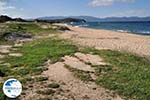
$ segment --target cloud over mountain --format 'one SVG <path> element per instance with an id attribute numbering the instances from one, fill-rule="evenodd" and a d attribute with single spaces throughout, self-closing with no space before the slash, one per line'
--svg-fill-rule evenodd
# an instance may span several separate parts
<path id="1" fill-rule="evenodd" d="M 92 1 L 88 4 L 94 7 L 101 6 L 107 6 L 112 5 L 117 2 L 125 3 L 128 2 L 134 2 L 136 0 L 90 0 Z"/>

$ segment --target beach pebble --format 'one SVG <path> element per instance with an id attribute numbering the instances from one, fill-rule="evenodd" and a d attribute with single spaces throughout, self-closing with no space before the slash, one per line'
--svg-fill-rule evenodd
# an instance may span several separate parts
<path id="1" fill-rule="evenodd" d="M 15 44 L 14 47 L 20 47 L 24 45 L 21 43 L 17 44 Z"/>
<path id="2" fill-rule="evenodd" d="M 10 53 L 9 56 L 17 57 L 21 57 L 23 55 L 20 53 Z"/>
<path id="3" fill-rule="evenodd" d="M 0 55 L 0 59 L 3 59 L 5 56 L 4 55 Z M 0 62 L 1 62 L 1 61 L 0 60 Z"/>
<path id="4" fill-rule="evenodd" d="M 0 45 L 0 49 L 9 49 L 13 47 L 10 45 Z"/>
<path id="5" fill-rule="evenodd" d="M 0 53 L 4 54 L 8 54 L 10 51 L 11 50 L 5 49 L 0 49 Z"/>

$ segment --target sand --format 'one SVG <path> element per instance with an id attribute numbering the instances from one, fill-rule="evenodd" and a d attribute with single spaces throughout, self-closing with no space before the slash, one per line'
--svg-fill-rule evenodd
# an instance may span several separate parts
<path id="1" fill-rule="evenodd" d="M 83 46 L 88 46 L 93 47 L 97 49 L 105 49 L 118 50 L 125 51 L 137 54 L 141 56 L 150 57 L 150 36 L 145 36 L 128 33 L 116 32 L 115 31 L 103 30 L 94 29 L 86 28 L 77 27 L 67 26 L 73 31 L 67 31 L 62 34 L 61 37 L 72 40 L 76 43 Z"/>
<path id="2" fill-rule="evenodd" d="M 54 64 L 52 64 L 48 66 L 48 70 L 43 73 L 44 74 L 47 76 L 48 76 L 49 80 L 51 80 L 55 81 L 60 84 L 62 89 L 64 92 L 60 98 L 58 95 L 56 95 L 57 99 L 55 100 L 123 100 L 120 96 L 115 93 L 100 86 L 98 86 L 93 82 L 88 82 L 86 83 L 75 77 L 74 76 L 72 72 L 71 72 L 65 67 L 66 63 L 67 62 L 71 61 L 67 59 L 65 59 L 69 61 L 67 61 L 62 62 L 58 62 Z M 62 83 L 64 84 L 62 86 L 61 82 Z M 71 95 L 71 99 L 70 97 L 69 95 Z M 74 61 L 73 57 L 72 58 Z M 86 65 L 85 68 L 86 70 Z M 67 99 L 62 99 L 65 98 Z M 68 63 L 66 64 L 68 65 Z M 67 91 L 69 92 L 66 92 Z"/>

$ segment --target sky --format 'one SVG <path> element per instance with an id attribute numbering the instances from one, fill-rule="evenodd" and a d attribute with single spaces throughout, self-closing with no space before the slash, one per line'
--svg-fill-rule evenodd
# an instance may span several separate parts
<path id="1" fill-rule="evenodd" d="M 82 15 L 100 17 L 100 18 L 107 17 L 121 17 L 126 16 L 124 17 L 135 16 L 139 16 L 141 17 L 150 16 L 150 0 L 0 0 L 0 15 L 7 15 L 13 17 L 33 18 L 35 18 L 45 16 L 77 16 Z"/>

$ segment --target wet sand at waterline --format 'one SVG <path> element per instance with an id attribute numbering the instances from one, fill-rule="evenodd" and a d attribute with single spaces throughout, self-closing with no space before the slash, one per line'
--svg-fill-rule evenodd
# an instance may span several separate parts
<path id="1" fill-rule="evenodd" d="M 84 46 L 95 47 L 97 49 L 105 49 L 118 50 L 125 51 L 137 54 L 141 56 L 150 57 L 150 36 L 145 36 L 128 33 L 116 32 L 115 31 L 103 30 L 94 29 L 86 28 L 77 27 L 67 26 L 73 31 L 68 31 L 62 34 L 61 37 L 65 38 L 70 39 L 79 44 L 80 45 Z"/>

